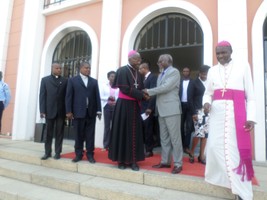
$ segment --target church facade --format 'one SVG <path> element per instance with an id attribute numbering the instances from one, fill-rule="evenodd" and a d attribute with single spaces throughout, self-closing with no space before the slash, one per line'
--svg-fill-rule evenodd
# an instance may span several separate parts
<path id="1" fill-rule="evenodd" d="M 9 84 L 12 94 L 12 99 L 8 108 L 4 111 L 2 132 L 11 134 L 13 140 L 31 140 L 34 136 L 34 127 L 39 120 L 38 96 L 41 77 L 51 74 L 51 62 L 60 62 L 63 67 L 63 75 L 68 78 L 77 74 L 77 67 L 81 61 L 90 61 L 92 67 L 91 76 L 98 79 L 100 87 L 106 80 L 106 73 L 127 63 L 127 51 L 134 49 L 140 52 L 141 56 L 150 62 L 154 73 L 158 73 L 158 69 L 156 64 L 158 56 L 163 53 L 170 53 L 174 59 L 174 64 L 178 69 L 187 66 L 193 71 L 192 75 L 198 71 L 198 67 L 203 64 L 212 66 L 217 63 L 215 52 L 215 47 L 218 41 L 225 40 L 229 41 L 233 47 L 232 58 L 247 60 L 250 64 L 254 83 L 256 100 L 257 124 L 253 135 L 254 157 L 256 161 L 267 161 L 267 127 L 266 123 L 267 117 L 267 0 L 145 0 L 34 0 L 10 0 L 1 2 L 0 22 L 1 26 L 0 41 L 0 69 L 4 74 L 4 81 Z M 97 121 L 96 146 L 101 147 L 103 134 L 103 121 Z"/>

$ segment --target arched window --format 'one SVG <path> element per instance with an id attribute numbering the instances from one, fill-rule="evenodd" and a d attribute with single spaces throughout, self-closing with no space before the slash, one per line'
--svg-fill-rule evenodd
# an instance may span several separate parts
<path id="1" fill-rule="evenodd" d="M 86 32 L 82 31 L 75 31 L 69 33 L 65 36 L 62 39 L 57 46 L 54 52 L 53 58 L 53 62 L 58 62 L 62 64 L 63 68 L 62 72 L 64 77 L 68 78 L 77 75 L 80 62 L 85 61 L 86 61 L 90 62 L 92 49 L 90 38 L 88 36 Z"/>
<path id="2" fill-rule="evenodd" d="M 137 37 L 135 42 L 134 49 L 138 50 L 142 56 L 149 60 L 152 66 L 156 66 L 157 60 L 159 55 L 164 53 L 168 53 L 172 55 L 175 67 L 181 68 L 186 66 L 191 68 L 191 70 L 198 70 L 198 67 L 203 64 L 203 33 L 201 28 L 195 20 L 188 16 L 183 14 L 177 13 L 168 13 L 157 17 L 148 22 L 140 31 Z"/>

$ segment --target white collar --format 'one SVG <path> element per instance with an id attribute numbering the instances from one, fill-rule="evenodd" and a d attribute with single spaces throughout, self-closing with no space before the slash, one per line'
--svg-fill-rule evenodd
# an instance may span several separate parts
<path id="1" fill-rule="evenodd" d="M 151 74 L 150 70 L 145 76 L 145 79 L 147 79 L 147 77 Z"/>
<path id="2" fill-rule="evenodd" d="M 86 76 L 81 73 L 80 74 L 81 78 L 83 79 L 87 79 L 89 77 L 87 76 Z"/>

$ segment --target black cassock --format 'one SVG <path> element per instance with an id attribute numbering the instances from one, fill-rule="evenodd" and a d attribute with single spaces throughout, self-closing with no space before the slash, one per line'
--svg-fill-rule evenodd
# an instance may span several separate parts
<path id="1" fill-rule="evenodd" d="M 129 164 L 144 160 L 145 159 L 144 152 L 143 134 L 142 127 L 142 121 L 140 107 L 140 102 L 143 97 L 143 80 L 140 73 L 127 65 L 122 67 L 118 69 L 116 73 L 114 82 L 113 87 L 118 87 L 121 93 L 128 96 L 134 100 L 130 100 L 123 98 L 119 97 L 116 103 L 115 107 L 114 114 L 111 131 L 111 142 L 109 148 L 109 153 L 108 157 L 113 161 L 129 163 Z"/>

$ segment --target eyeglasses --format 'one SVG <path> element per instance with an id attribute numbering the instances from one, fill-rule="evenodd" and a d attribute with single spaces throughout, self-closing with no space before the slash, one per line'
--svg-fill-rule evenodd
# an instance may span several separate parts
<path id="1" fill-rule="evenodd" d="M 160 60 L 162 61 L 158 61 L 157 64 L 158 65 L 162 64 L 164 61 Z"/>

